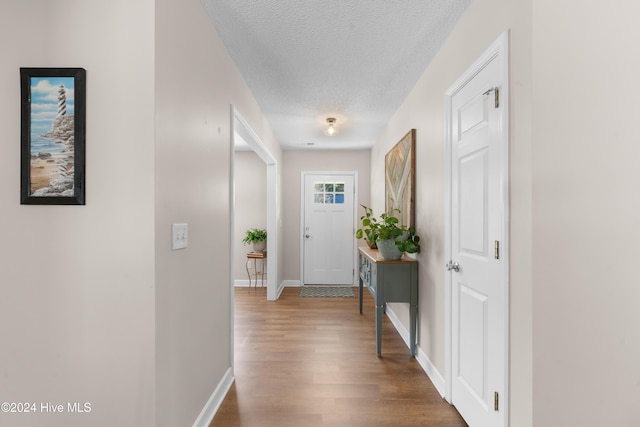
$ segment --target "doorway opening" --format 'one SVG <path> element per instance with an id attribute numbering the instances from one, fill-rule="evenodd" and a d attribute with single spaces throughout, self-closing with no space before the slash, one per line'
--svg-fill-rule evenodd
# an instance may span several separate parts
<path id="1" fill-rule="evenodd" d="M 278 166 L 275 159 L 261 140 L 232 104 L 231 109 L 231 205 L 231 217 L 232 221 L 231 228 L 231 269 L 233 273 L 235 266 L 235 253 L 236 241 L 241 241 L 241 236 L 235 235 L 234 231 L 236 212 L 243 207 L 235 205 L 235 182 L 236 178 L 235 163 L 235 152 L 236 146 L 243 146 L 247 149 L 254 152 L 266 164 L 266 171 L 264 181 L 260 184 L 266 193 L 266 222 L 267 238 L 266 281 L 266 300 L 276 300 L 281 291 L 278 287 L 277 281 L 278 275 L 278 244 L 277 211 L 277 170 Z"/>

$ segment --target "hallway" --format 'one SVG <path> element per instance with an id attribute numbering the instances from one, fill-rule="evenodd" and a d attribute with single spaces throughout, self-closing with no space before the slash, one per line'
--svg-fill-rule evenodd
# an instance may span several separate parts
<path id="1" fill-rule="evenodd" d="M 288 427 L 403 427 L 462 427 L 466 425 L 454 408 L 441 398 L 416 360 L 410 357 L 407 347 L 391 323 L 385 318 L 383 324 L 382 358 L 375 355 L 374 303 L 369 293 L 365 291 L 363 315 L 358 314 L 357 288 L 353 288 L 357 298 L 300 298 L 300 288 L 286 288 L 278 302 L 267 302 L 263 290 L 249 292 L 248 288 L 235 288 L 235 382 L 209 427 Z"/>

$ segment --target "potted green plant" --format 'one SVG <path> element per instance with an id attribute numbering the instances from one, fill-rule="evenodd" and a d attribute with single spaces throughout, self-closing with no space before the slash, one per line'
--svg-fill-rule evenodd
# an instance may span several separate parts
<path id="1" fill-rule="evenodd" d="M 246 235 L 242 241 L 245 245 L 252 244 L 254 252 L 263 252 L 266 247 L 267 233 L 265 229 L 260 229 L 254 228 L 246 231 Z"/>
<path id="2" fill-rule="evenodd" d="M 401 258 L 404 253 L 420 253 L 420 237 L 416 235 L 414 227 L 409 227 L 402 225 L 398 225 L 399 219 L 392 214 L 401 212 L 396 209 L 390 213 L 385 212 L 381 214 L 379 218 L 374 217 L 372 209 L 362 205 L 365 210 L 365 214 L 361 218 L 362 227 L 356 231 L 356 238 L 361 238 L 365 237 L 369 241 L 375 241 L 382 257 L 388 260 L 396 260 Z"/>
<path id="3" fill-rule="evenodd" d="M 376 249 L 377 245 L 376 243 L 378 238 L 380 225 L 377 220 L 373 215 L 372 209 L 367 207 L 368 206 L 361 205 L 365 211 L 364 215 L 360 217 L 362 228 L 359 228 L 356 232 L 356 236 L 358 239 L 363 238 L 368 245 L 371 249 Z"/>

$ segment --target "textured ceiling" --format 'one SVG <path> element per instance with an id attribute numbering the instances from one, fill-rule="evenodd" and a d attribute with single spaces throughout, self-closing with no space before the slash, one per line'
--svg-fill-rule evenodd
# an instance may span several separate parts
<path id="1" fill-rule="evenodd" d="M 219 34 L 270 124 L 284 150 L 309 149 L 366 149 L 374 144 L 385 125 L 407 95 L 440 47 L 471 0 L 202 0 Z M 332 137 L 325 134 L 327 117 L 335 117 L 337 133 Z"/>

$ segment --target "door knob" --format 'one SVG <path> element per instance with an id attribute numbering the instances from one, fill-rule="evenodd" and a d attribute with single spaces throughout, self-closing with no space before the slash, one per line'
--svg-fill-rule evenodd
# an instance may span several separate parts
<path id="1" fill-rule="evenodd" d="M 446 267 L 447 271 L 451 271 L 452 270 L 456 272 L 459 272 L 460 270 L 460 266 L 458 262 L 450 261 L 446 264 Z"/>
<path id="2" fill-rule="evenodd" d="M 306 238 L 308 239 L 310 236 L 309 234 L 306 234 L 305 237 Z"/>

